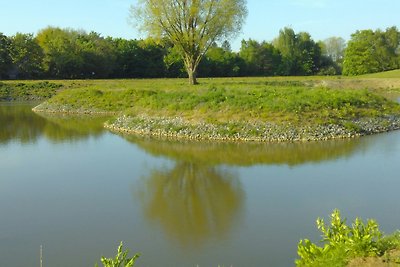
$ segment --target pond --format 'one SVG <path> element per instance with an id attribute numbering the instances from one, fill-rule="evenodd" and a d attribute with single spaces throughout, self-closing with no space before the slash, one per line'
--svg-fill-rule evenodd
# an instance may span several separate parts
<path id="1" fill-rule="evenodd" d="M 314 224 L 317 217 L 327 217 L 337 207 L 349 221 L 357 217 L 377 219 L 383 232 L 390 233 L 400 228 L 400 164 L 400 131 L 355 139 L 320 142 L 260 144 L 171 141 L 117 135 L 103 129 L 102 124 L 107 118 L 71 117 L 33 114 L 30 104 L 0 104 L 0 267 L 39 266 L 39 250 L 43 245 L 43 266 L 93 266 L 102 256 L 113 257 L 121 240 L 132 253 L 142 253 L 136 266 L 293 266 L 299 240 L 305 237 L 317 242 L 321 237 Z"/>

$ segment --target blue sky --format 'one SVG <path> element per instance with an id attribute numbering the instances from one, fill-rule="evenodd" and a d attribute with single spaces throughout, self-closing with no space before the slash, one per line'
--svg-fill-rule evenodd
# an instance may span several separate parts
<path id="1" fill-rule="evenodd" d="M 315 41 L 322 40 L 332 36 L 340 36 L 347 40 L 354 31 L 364 29 L 384 29 L 391 26 L 396 26 L 400 29 L 400 0 L 248 0 L 248 16 L 242 32 L 236 39 L 231 41 L 233 49 L 238 50 L 240 46 L 240 40 L 250 38 L 260 41 L 271 41 L 279 34 L 279 30 L 286 26 L 292 27 L 296 32 L 303 31 L 309 32 Z M 30 33 L 36 33 L 40 30 L 50 25 L 65 28 L 83 29 L 87 31 L 95 31 L 105 36 L 119 37 L 136 39 L 146 37 L 138 33 L 128 22 L 129 8 L 136 0 L 35 0 L 0 0 L 0 31 L 7 35 L 12 35 L 17 32 Z"/>

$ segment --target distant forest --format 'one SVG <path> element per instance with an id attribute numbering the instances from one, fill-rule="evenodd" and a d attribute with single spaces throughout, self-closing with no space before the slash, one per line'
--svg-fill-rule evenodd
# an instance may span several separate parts
<path id="1" fill-rule="evenodd" d="M 39 31 L 37 35 L 20 33 L 13 36 L 6 36 L 0 32 L 0 79 L 77 79 L 100 78 L 147 78 L 186 77 L 183 63 L 176 50 L 168 41 L 148 39 L 140 40 L 129 40 L 118 38 L 102 37 L 99 33 L 49 27 Z M 272 42 L 259 42 L 251 39 L 242 41 L 240 51 L 234 52 L 227 41 L 212 46 L 205 55 L 199 66 L 197 77 L 281 76 L 332 75 L 358 75 L 396 69 L 400 68 L 400 32 L 395 26 L 384 30 L 364 30 L 355 32 L 347 43 L 340 37 L 333 37 L 317 42 L 306 32 L 295 33 L 292 28 L 283 28 Z"/>

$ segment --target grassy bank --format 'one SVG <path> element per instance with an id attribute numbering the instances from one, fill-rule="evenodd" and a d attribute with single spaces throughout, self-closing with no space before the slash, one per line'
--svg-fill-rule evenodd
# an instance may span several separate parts
<path id="1" fill-rule="evenodd" d="M 53 83 L 46 81 L 33 82 L 33 81 L 29 82 L 23 81 L 25 82 L 0 82 L 0 101 L 38 101 L 48 99 L 55 95 L 58 89 L 59 89 L 63 86 L 61 84 Z"/>
<path id="2" fill-rule="evenodd" d="M 202 79 L 200 86 L 188 87 L 185 80 L 175 79 L 131 80 L 64 81 L 62 85 L 63 90 L 35 109 L 39 111 L 71 113 L 107 113 L 120 114 L 117 118 L 108 123 L 107 127 L 114 130 L 147 135 L 164 136 L 176 138 L 269 141 L 304 140 L 314 140 L 349 137 L 396 129 L 400 127 L 400 106 L 384 97 L 388 92 L 400 88 L 400 79 L 391 80 L 372 78 L 358 79 L 314 77 L 279 77 L 275 78 L 244 78 Z"/>
<path id="3" fill-rule="evenodd" d="M 360 76 L 362 78 L 383 78 L 388 79 L 386 78 L 393 79 L 398 79 L 400 76 L 400 70 L 392 70 L 390 71 L 382 72 L 370 74 L 368 74 Z"/>

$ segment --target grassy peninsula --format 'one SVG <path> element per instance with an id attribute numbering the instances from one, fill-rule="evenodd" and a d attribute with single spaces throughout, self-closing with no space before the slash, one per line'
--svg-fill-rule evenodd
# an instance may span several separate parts
<path id="1" fill-rule="evenodd" d="M 187 86 L 186 80 L 176 79 L 64 81 L 62 87 L 67 88 L 34 109 L 37 111 L 71 113 L 103 113 L 114 114 L 115 118 L 105 124 L 111 130 L 136 134 L 175 138 L 221 140 L 260 141 L 280 141 L 319 140 L 357 136 L 392 130 L 400 128 L 400 104 L 383 97 L 384 93 L 400 88 L 400 82 L 396 79 L 390 82 L 392 86 L 382 89 L 376 78 L 350 79 L 315 77 L 280 78 L 239 78 L 201 79 L 198 86 Z"/>

